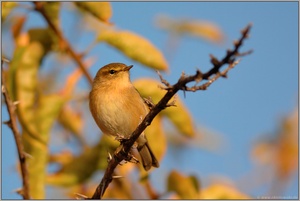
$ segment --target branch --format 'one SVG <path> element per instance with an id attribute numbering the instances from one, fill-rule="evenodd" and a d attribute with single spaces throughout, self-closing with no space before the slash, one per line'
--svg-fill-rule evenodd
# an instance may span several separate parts
<path id="1" fill-rule="evenodd" d="M 23 197 L 23 199 L 30 199 L 29 188 L 29 183 L 28 178 L 29 180 L 26 162 L 26 154 L 24 150 L 20 133 L 19 133 L 17 124 L 15 111 L 16 109 L 16 105 L 17 103 L 12 102 L 12 101 L 5 86 L 5 79 L 3 71 L 3 59 L 2 58 L 1 63 L 1 67 L 2 73 L 1 79 L 2 91 L 7 108 L 9 116 L 10 119 L 4 123 L 12 130 L 15 141 L 17 148 L 21 170 L 22 180 L 23 185 L 22 190 L 18 191 Z"/>
<path id="2" fill-rule="evenodd" d="M 159 74 L 161 80 L 163 84 L 165 84 L 167 92 L 164 96 L 156 105 L 152 107 L 150 111 L 132 134 L 130 138 L 122 143 L 117 149 L 109 162 L 106 170 L 101 182 L 96 189 L 91 199 L 101 199 L 106 189 L 110 183 L 113 179 L 113 174 L 114 170 L 121 161 L 126 159 L 131 148 L 142 132 L 149 126 L 156 115 L 168 106 L 169 101 L 179 90 L 188 91 L 206 90 L 208 86 L 220 77 L 226 77 L 228 71 L 234 67 L 239 61 L 235 61 L 237 57 L 243 56 L 248 54 L 253 51 L 249 51 L 246 53 L 239 53 L 239 49 L 244 41 L 248 36 L 251 27 L 250 23 L 246 28 L 241 31 L 242 36 L 238 41 L 234 42 L 234 50 L 228 50 L 224 58 L 220 61 L 216 59 L 212 54 L 211 57 L 211 62 L 213 66 L 208 72 L 202 73 L 198 69 L 195 75 L 187 76 L 183 73 L 176 84 L 172 85 L 162 78 L 163 77 Z M 186 86 L 186 84 L 193 81 L 197 84 L 203 80 L 208 80 L 206 83 L 200 86 L 195 86 L 190 88 Z M 219 72 L 220 68 L 227 63 L 230 66 L 222 72 Z"/>
<path id="3" fill-rule="evenodd" d="M 69 43 L 64 37 L 62 33 L 51 20 L 47 14 L 44 8 L 44 2 L 34 2 L 35 6 L 35 10 L 39 12 L 44 18 L 50 27 L 58 37 L 61 43 L 66 49 L 69 53 L 70 55 L 75 61 L 79 67 L 80 68 L 90 84 L 91 86 L 93 81 L 93 80 L 91 76 L 87 70 L 87 68 L 81 60 L 81 56 L 74 51 Z"/>

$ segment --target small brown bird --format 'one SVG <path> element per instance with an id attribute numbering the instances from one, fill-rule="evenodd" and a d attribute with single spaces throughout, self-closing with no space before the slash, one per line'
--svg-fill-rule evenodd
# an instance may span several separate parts
<path id="1" fill-rule="evenodd" d="M 143 99 L 130 81 L 130 76 L 129 71 L 133 66 L 127 66 L 121 63 L 111 63 L 106 65 L 99 70 L 96 75 L 93 82 L 92 89 L 89 96 L 89 104 L 90 110 L 95 121 L 104 134 L 117 137 L 129 138 L 130 136 L 147 114 L 149 110 Z M 159 167 L 159 164 L 152 151 L 149 146 L 147 139 L 143 132 L 136 141 L 138 151 L 141 157 L 143 166 L 145 170 L 149 170 L 152 167 Z"/>

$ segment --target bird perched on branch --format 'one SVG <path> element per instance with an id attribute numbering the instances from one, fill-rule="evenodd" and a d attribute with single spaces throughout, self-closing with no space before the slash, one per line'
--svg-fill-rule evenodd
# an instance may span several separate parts
<path id="1" fill-rule="evenodd" d="M 131 83 L 129 71 L 133 66 L 127 66 L 121 63 L 111 63 L 106 65 L 99 70 L 96 75 L 93 82 L 92 89 L 89 95 L 89 104 L 90 110 L 95 121 L 104 134 L 110 135 L 122 140 L 123 139 L 128 139 L 147 114 L 149 110 L 143 99 Z M 143 132 L 136 141 L 135 143 L 141 157 L 143 166 L 145 170 L 149 170 L 152 167 L 159 167 L 159 164 L 153 153 Z"/>

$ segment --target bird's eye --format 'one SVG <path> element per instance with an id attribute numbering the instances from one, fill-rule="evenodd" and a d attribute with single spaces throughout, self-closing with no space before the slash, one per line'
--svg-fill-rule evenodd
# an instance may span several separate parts
<path id="1" fill-rule="evenodd" d="M 109 73 L 111 74 L 115 74 L 116 71 L 114 70 L 110 70 Z"/>

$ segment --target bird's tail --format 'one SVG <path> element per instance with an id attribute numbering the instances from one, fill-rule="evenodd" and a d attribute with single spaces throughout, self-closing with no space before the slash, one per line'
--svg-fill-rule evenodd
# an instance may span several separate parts
<path id="1" fill-rule="evenodd" d="M 159 166 L 159 164 L 150 147 L 149 146 L 148 142 L 145 143 L 145 144 L 139 147 L 138 148 L 139 153 L 141 157 L 143 166 L 146 171 L 148 171 L 152 166 L 158 168 Z"/>

